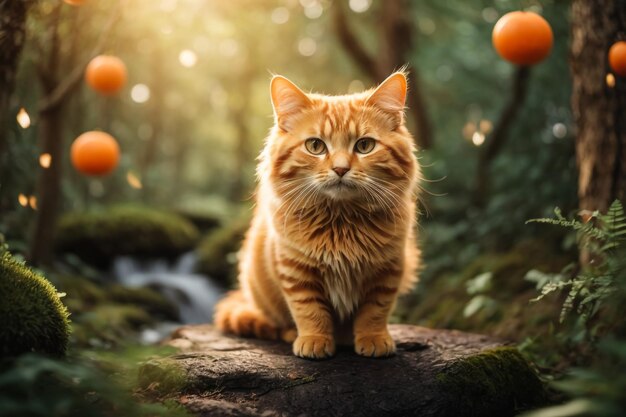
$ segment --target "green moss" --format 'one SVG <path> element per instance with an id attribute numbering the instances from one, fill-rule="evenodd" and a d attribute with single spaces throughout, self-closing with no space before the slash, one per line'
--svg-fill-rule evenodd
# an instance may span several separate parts
<path id="1" fill-rule="evenodd" d="M 558 272 L 572 260 L 567 254 L 559 253 L 540 240 L 526 240 L 520 242 L 508 252 L 489 252 L 477 257 L 460 272 L 443 274 L 436 279 L 422 284 L 417 297 L 404 301 L 402 321 L 433 327 L 489 333 L 510 340 L 521 341 L 528 337 L 540 337 L 546 334 L 548 329 L 545 323 L 558 319 L 558 304 L 538 303 L 529 305 L 528 300 L 536 296 L 536 290 L 533 283 L 527 281 L 523 278 L 530 269 L 538 269 L 548 272 Z M 463 311 L 475 294 L 468 294 L 467 282 L 479 275 L 488 272 L 492 274 L 490 288 L 481 293 L 493 301 L 488 308 L 484 308 L 469 317 L 465 317 Z"/>
<path id="2" fill-rule="evenodd" d="M 0 328 L 0 357 L 14 356 L 27 352 L 36 352 L 57 355 L 65 354 L 67 347 L 70 332 L 67 308 L 61 303 L 58 293 L 52 284 L 41 275 L 34 272 L 23 263 L 16 260 L 7 252 L 0 254 L 0 317 L 2 321 Z"/>
<path id="3" fill-rule="evenodd" d="M 174 320 L 178 320 L 178 308 L 166 299 L 163 295 L 152 289 L 147 287 L 139 288 L 130 288 L 115 284 L 108 289 L 108 299 L 116 303 L 129 304 L 143 307 L 144 310 L 159 317 Z"/>
<path id="4" fill-rule="evenodd" d="M 106 266 L 114 257 L 124 255 L 140 257 L 174 257 L 193 248 L 197 242 L 199 234 L 195 226 L 187 220 L 175 214 L 140 206 L 122 205 L 99 211 L 66 214 L 60 219 L 57 232 L 56 247 L 58 251 L 74 253 L 89 263 L 99 266 Z"/>
<path id="5" fill-rule="evenodd" d="M 198 262 L 197 266 L 198 272 L 204 273 L 217 280 L 227 285 L 234 283 L 236 276 L 236 255 L 240 248 L 245 234 L 249 226 L 249 218 L 235 220 L 224 227 L 216 230 L 203 238 L 197 248 Z"/>
<path id="6" fill-rule="evenodd" d="M 176 206 L 174 211 L 189 220 L 201 231 L 206 232 L 215 229 L 224 225 L 228 220 L 233 218 L 233 214 L 240 210 L 240 206 L 235 206 L 221 196 L 213 195 L 197 197 L 181 200 Z"/>
<path id="7" fill-rule="evenodd" d="M 72 275 L 58 275 L 52 277 L 58 290 L 66 294 L 64 301 L 70 311 L 75 314 L 91 309 L 94 305 L 99 304 L 105 301 L 107 296 L 103 287 L 92 281 L 86 278 Z"/>
<path id="8" fill-rule="evenodd" d="M 482 352 L 476 355 L 455 361 L 436 376 L 441 392 L 450 397 L 450 401 L 458 403 L 459 417 L 468 416 L 476 416 L 497 415 L 502 417 L 515 415 L 520 411 L 541 405 L 545 402 L 545 390 L 536 373 L 516 348 L 501 347 Z"/>
<path id="9" fill-rule="evenodd" d="M 140 307 L 131 305 L 107 304 L 103 304 L 95 307 L 88 312 L 83 313 L 74 317 L 73 343 L 79 346 L 119 345 L 132 340 L 136 335 L 137 330 L 154 323 L 154 318 L 146 311 Z"/>
<path id="10" fill-rule="evenodd" d="M 152 396 L 156 395 L 160 396 L 183 392 L 187 385 L 188 379 L 184 371 L 171 359 L 163 358 L 161 359 L 148 361 L 141 364 L 138 373 L 138 381 L 139 387 L 143 389 L 145 394 Z"/>

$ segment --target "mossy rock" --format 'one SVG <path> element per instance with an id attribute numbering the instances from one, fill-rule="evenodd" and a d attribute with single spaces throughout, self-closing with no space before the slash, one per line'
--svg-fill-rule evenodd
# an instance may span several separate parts
<path id="1" fill-rule="evenodd" d="M 105 210 L 66 214 L 60 218 L 56 237 L 56 249 L 60 252 L 74 253 L 87 262 L 100 267 L 106 267 L 116 256 L 131 256 L 143 258 L 165 257 L 171 259 L 194 248 L 199 236 L 198 230 L 192 223 L 180 216 L 175 214 L 140 206 L 123 205 L 109 208 Z"/>
<path id="2" fill-rule="evenodd" d="M 233 221 L 227 225 L 210 233 L 204 238 L 200 242 L 196 250 L 198 258 L 197 267 L 198 272 L 209 275 L 212 278 L 230 287 L 236 281 L 237 267 L 237 254 L 241 247 L 242 242 L 249 225 L 249 218 L 242 218 Z"/>
<path id="3" fill-rule="evenodd" d="M 204 233 L 217 228 L 221 227 L 227 223 L 229 219 L 233 218 L 233 214 L 239 209 L 221 196 L 211 195 L 198 198 L 198 197 L 183 200 L 176 205 L 174 211 L 178 214 L 184 217 L 193 223 L 198 229 Z"/>
<path id="4" fill-rule="evenodd" d="M 502 341 L 482 335 L 404 325 L 389 325 L 389 331 L 397 346 L 396 356 L 384 359 L 365 358 L 356 354 L 353 347 L 339 346 L 335 357 L 324 361 L 309 361 L 293 356 L 291 345 L 287 343 L 229 336 L 208 325 L 190 325 L 177 329 L 167 343 L 179 349 L 178 354 L 148 362 L 140 371 L 140 387 L 147 389 L 158 380 L 164 393 L 184 400 L 183 405 L 197 415 L 226 415 L 249 416 L 269 415 L 292 416 L 426 416 L 449 417 L 512 417 L 521 411 L 545 404 L 544 387 L 532 368 L 515 349 L 504 345 Z M 178 373 L 172 371 L 173 366 L 180 368 Z"/>
<path id="5" fill-rule="evenodd" d="M 148 287 L 128 287 L 115 283 L 93 281 L 84 277 L 72 275 L 60 275 L 53 277 L 58 289 L 66 294 L 65 303 L 73 314 L 79 314 L 93 310 L 97 306 L 108 304 L 126 304 L 140 307 L 150 314 L 160 318 L 177 321 L 179 319 L 178 308 L 155 289 Z"/>
<path id="6" fill-rule="evenodd" d="M 453 362 L 436 376 L 441 392 L 448 396 L 450 400 L 458 405 L 459 411 L 458 416 L 511 415 L 510 405 L 514 403 L 517 408 L 514 412 L 526 410 L 546 402 L 545 388 L 539 379 L 537 374 L 530 366 L 517 349 L 510 347 L 498 347 Z"/>
<path id="7" fill-rule="evenodd" d="M 25 264 L 14 259 L 9 253 L 0 253 L 0 318 L 3 322 L 0 326 L 0 357 L 9 357 L 28 352 L 35 352 L 54 355 L 63 355 L 67 348 L 70 332 L 68 311 L 61 301 L 55 287 L 41 275 L 28 268 Z"/>
<path id="8" fill-rule="evenodd" d="M 126 287 L 116 283 L 93 281 L 83 277 L 72 275 L 56 275 L 54 280 L 60 290 L 66 293 L 64 300 L 73 315 L 73 328 L 72 341 L 74 345 L 83 346 L 122 345 L 135 340 L 138 330 L 154 324 L 158 319 L 176 321 L 180 318 L 178 308 L 157 291 L 149 287 L 137 288 Z"/>
<path id="9" fill-rule="evenodd" d="M 74 322 L 73 343 L 82 346 L 107 344 L 112 345 L 118 345 L 123 344 L 134 338 L 138 330 L 147 326 L 154 324 L 155 320 L 153 316 L 139 306 L 116 304 L 103 304 L 97 306 L 90 311 L 81 314 L 74 317 Z"/>

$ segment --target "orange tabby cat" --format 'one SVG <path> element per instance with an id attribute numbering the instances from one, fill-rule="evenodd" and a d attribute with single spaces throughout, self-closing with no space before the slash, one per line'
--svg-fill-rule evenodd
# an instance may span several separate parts
<path id="1" fill-rule="evenodd" d="M 399 294 L 410 289 L 416 280 L 416 269 L 419 257 L 414 235 L 417 183 L 420 173 L 414 150 L 413 140 L 404 123 L 404 111 L 407 83 L 405 74 L 397 71 L 376 89 L 353 95 L 337 96 L 306 94 L 284 77 L 276 76 L 271 80 L 271 95 L 275 116 L 275 125 L 270 133 L 258 167 L 257 207 L 240 255 L 239 270 L 240 289 L 232 292 L 216 306 L 215 323 L 221 330 L 239 335 L 293 341 L 293 353 L 299 357 L 320 359 L 332 356 L 335 351 L 335 341 L 353 343 L 357 354 L 372 357 L 390 356 L 396 350 L 387 328 L 387 321 Z"/>

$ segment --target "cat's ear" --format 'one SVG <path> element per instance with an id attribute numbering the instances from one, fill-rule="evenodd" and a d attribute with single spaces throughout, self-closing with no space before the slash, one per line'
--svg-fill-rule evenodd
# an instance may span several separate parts
<path id="1" fill-rule="evenodd" d="M 277 122 L 281 128 L 288 130 L 288 123 L 286 123 L 289 117 L 300 112 L 311 105 L 311 101 L 303 91 L 299 89 L 296 85 L 284 77 L 277 75 L 272 78 L 270 86 L 272 103 Z"/>
<path id="2" fill-rule="evenodd" d="M 375 106 L 389 113 L 401 115 L 404 110 L 407 91 L 407 80 L 404 72 L 396 72 L 383 81 L 369 97 L 367 103 Z"/>

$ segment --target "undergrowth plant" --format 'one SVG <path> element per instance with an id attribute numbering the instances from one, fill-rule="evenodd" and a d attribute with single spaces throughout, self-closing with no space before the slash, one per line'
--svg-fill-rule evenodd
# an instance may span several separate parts
<path id="1" fill-rule="evenodd" d="M 605 215 L 596 211 L 583 217 L 582 221 L 575 219 L 566 219 L 558 208 L 555 209 L 556 218 L 548 218 L 534 219 L 527 222 L 545 223 L 570 228 L 576 231 L 580 250 L 588 260 L 576 274 L 577 265 L 569 265 L 559 274 L 544 274 L 535 270 L 529 272 L 525 278 L 535 283 L 542 294 L 530 301 L 537 302 L 553 292 L 567 290 L 567 295 L 563 304 L 559 320 L 563 322 L 568 314 L 574 310 L 578 313 L 583 322 L 587 322 L 598 313 L 604 302 L 619 289 L 617 278 L 624 266 L 623 255 L 626 236 L 626 215 L 620 201 L 616 200 L 610 207 Z"/>
<path id="2" fill-rule="evenodd" d="M 626 416 L 626 327 L 624 314 L 626 303 L 626 217 L 623 206 L 619 201 L 614 201 L 605 215 L 596 211 L 585 216 L 580 220 L 565 218 L 557 208 L 555 218 L 536 219 L 529 221 L 567 227 L 576 231 L 582 261 L 580 266 L 569 266 L 558 274 L 544 274 L 538 271 L 530 271 L 526 278 L 536 283 L 541 294 L 531 301 L 536 302 L 555 292 L 566 291 L 560 315 L 561 324 L 568 318 L 573 318 L 575 323 L 583 326 L 584 337 L 572 337 L 572 333 L 580 332 L 576 327 L 561 326 L 556 336 L 561 340 L 567 340 L 579 352 L 585 352 L 584 365 L 569 369 L 565 376 L 552 385 L 571 399 L 566 403 L 532 412 L 526 417 L 571 417 L 576 416 L 617 417 Z"/>

